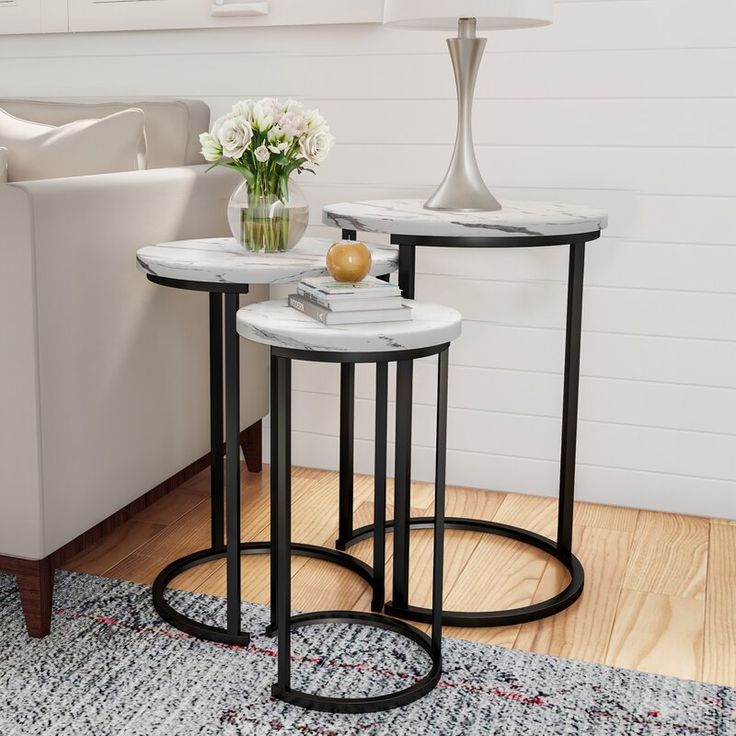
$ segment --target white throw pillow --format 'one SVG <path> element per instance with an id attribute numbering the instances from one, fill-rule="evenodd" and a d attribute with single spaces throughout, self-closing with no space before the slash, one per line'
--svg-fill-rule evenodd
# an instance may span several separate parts
<path id="1" fill-rule="evenodd" d="M 144 113 L 140 109 L 132 108 L 98 120 L 92 119 L 75 121 L 61 126 L 53 126 L 15 118 L 0 107 L 0 146 L 8 147 L 8 181 L 37 180 L 146 169 L 145 150 Z"/>
<path id="2" fill-rule="evenodd" d="M 7 182 L 8 156 L 8 148 L 0 148 L 0 183 Z"/>

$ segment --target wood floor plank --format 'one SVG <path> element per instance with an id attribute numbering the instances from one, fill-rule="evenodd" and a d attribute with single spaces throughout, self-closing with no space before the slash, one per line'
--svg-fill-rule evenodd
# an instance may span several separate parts
<path id="1" fill-rule="evenodd" d="M 410 545 L 410 600 L 413 604 L 428 607 L 431 603 L 432 578 L 433 574 L 433 532 L 428 530 L 419 530 L 412 533 Z M 447 583 L 444 596 L 446 607 L 453 608 L 455 604 L 452 592 L 455 586 L 448 582 L 457 580 L 475 551 L 482 535 L 476 533 L 459 530 L 447 529 L 445 534 L 444 557 L 444 579 Z M 492 519 L 505 499 L 504 494 L 458 488 L 452 490 L 447 499 L 447 515 L 471 518 Z M 433 513 L 434 503 L 424 513 Z"/>
<path id="2" fill-rule="evenodd" d="M 106 536 L 96 545 L 84 551 L 72 558 L 63 565 L 64 569 L 95 575 L 103 575 L 118 564 L 126 557 L 139 549 L 166 529 L 163 525 L 130 520 Z"/>
<path id="3" fill-rule="evenodd" d="M 209 547 L 211 542 L 210 531 L 210 511 L 208 502 L 198 505 L 178 519 L 176 523 L 164 528 L 162 532 L 142 546 L 136 551 L 139 555 L 156 558 L 164 565 L 180 557 Z"/>
<path id="4" fill-rule="evenodd" d="M 708 569 L 703 672 L 703 680 L 736 688 L 736 524 L 713 521 L 710 527 L 709 563 Z"/>
<path id="5" fill-rule="evenodd" d="M 620 593 L 627 566 L 632 538 L 630 533 L 579 526 L 575 534 L 574 549 L 585 570 L 585 587 L 582 597 L 570 608 L 553 617 L 522 625 L 514 646 L 519 649 L 594 662 L 604 662 L 606 655 Z M 537 603 L 556 595 L 568 582 L 569 576 L 565 569 L 555 561 L 549 561 L 538 588 L 534 593 L 533 602 Z"/>
<path id="6" fill-rule="evenodd" d="M 627 589 L 678 597 L 704 599 L 706 592 L 707 558 L 708 554 L 709 524 L 708 519 L 646 511 L 641 511 L 637 521 L 634 543 L 624 584 Z"/>
<path id="7" fill-rule="evenodd" d="M 503 500 L 494 516 L 495 521 L 529 530 L 552 538 L 556 534 L 557 524 L 557 511 L 558 505 L 556 500 L 534 496 L 508 494 Z"/>
<path id="8" fill-rule="evenodd" d="M 698 678 L 736 687 L 736 522 L 703 519 L 585 503 L 577 503 L 574 548 L 586 568 L 586 586 L 581 602 L 556 617 L 520 627 L 474 629 L 445 627 L 445 635 L 639 669 Z M 160 569 L 173 558 L 210 545 L 209 474 L 207 470 L 69 563 L 68 568 L 150 584 Z M 448 608 L 478 610 L 520 606 L 552 596 L 566 583 L 568 573 L 537 550 L 506 539 L 454 531 L 447 534 L 445 560 L 445 604 Z M 554 499 L 448 487 L 447 515 L 492 519 L 555 537 L 558 504 Z M 337 531 L 338 473 L 294 467 L 293 472 L 293 539 L 332 547 Z M 295 609 L 368 609 L 371 594 L 363 581 L 339 567 L 294 556 L 292 570 Z M 270 523 L 270 482 L 268 465 L 262 474 L 242 473 L 242 539 L 268 539 Z M 432 532 L 424 531 L 411 535 L 411 602 L 427 604 L 431 578 Z M 242 599 L 269 604 L 269 556 L 242 558 Z M 223 596 L 226 588 L 223 560 L 188 571 L 175 580 L 172 587 Z M 355 476 L 355 527 L 373 522 L 373 477 Z M 412 484 L 412 515 L 430 515 L 435 491 L 432 483 Z M 370 563 L 373 543 L 368 539 L 352 547 L 349 552 Z M 390 592 L 393 537 L 386 535 L 387 585 Z M 392 514 L 392 481 L 387 479 L 388 519 Z"/>
<path id="9" fill-rule="evenodd" d="M 635 532 L 637 522 L 640 510 L 613 506 L 583 502 L 577 502 L 575 506 L 575 524 L 588 527 L 607 529 L 612 531 Z"/>
<path id="10" fill-rule="evenodd" d="M 178 489 L 165 496 L 134 516 L 134 520 L 168 526 L 198 505 L 207 501 L 198 494 L 184 491 Z"/>
<path id="11" fill-rule="evenodd" d="M 681 598 L 652 593 L 646 593 L 623 589 L 605 663 L 614 666 L 696 680 L 702 679 L 705 608 L 705 601 L 701 599 Z"/>
<path id="12" fill-rule="evenodd" d="M 148 585 L 152 585 L 155 579 L 164 566 L 161 561 L 155 558 L 133 553 L 108 570 L 105 575 L 114 578 Z M 213 566 L 219 563 L 209 563 L 186 571 L 172 581 L 169 587 L 181 590 L 196 591 L 201 583 L 210 577 L 214 571 Z"/>

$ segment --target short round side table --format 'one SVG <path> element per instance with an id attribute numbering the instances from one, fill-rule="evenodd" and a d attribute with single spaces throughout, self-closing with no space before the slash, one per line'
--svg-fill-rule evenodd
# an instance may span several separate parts
<path id="1" fill-rule="evenodd" d="M 209 293 L 210 335 L 211 533 L 211 546 L 174 561 L 161 571 L 153 584 L 153 604 L 160 616 L 173 626 L 193 636 L 222 643 L 248 645 L 250 634 L 241 630 L 241 555 L 271 553 L 268 542 L 240 543 L 240 475 L 239 452 L 240 418 L 240 379 L 239 338 L 235 327 L 240 295 L 249 293 L 249 285 L 291 283 L 306 277 L 326 275 L 325 254 L 334 240 L 306 237 L 290 252 L 273 254 L 249 254 L 230 237 L 166 243 L 144 247 L 137 252 L 137 267 L 154 283 L 168 287 Z M 227 595 L 226 627 L 219 627 L 197 621 L 173 608 L 166 599 L 166 590 L 172 579 L 189 569 L 222 558 L 226 560 Z M 307 545 L 294 545 L 294 554 L 328 559 L 362 575 L 368 582 L 372 582 L 372 570 L 349 555 L 336 550 L 320 550 Z M 397 253 L 395 248 L 370 244 L 373 260 L 372 275 L 381 276 L 397 270 Z M 223 331 L 225 379 L 223 387 Z M 223 445 L 223 420 L 226 438 Z"/>
<path id="2" fill-rule="evenodd" d="M 270 633 L 278 633 L 278 678 L 271 691 L 275 698 L 304 707 L 328 712 L 365 713 L 407 705 L 430 691 L 438 682 L 441 671 L 446 432 L 447 423 L 448 353 L 450 343 L 461 334 L 461 314 L 450 308 L 416 302 L 413 306 L 413 320 L 405 322 L 326 326 L 289 307 L 284 299 L 245 306 L 237 314 L 237 329 L 242 337 L 271 347 L 272 375 L 271 398 L 271 582 L 272 588 Z M 375 519 L 369 533 L 373 538 L 372 613 L 348 611 L 325 611 L 291 616 L 291 556 L 297 547 L 291 542 L 291 373 L 293 360 L 332 363 L 353 366 L 359 363 L 376 364 L 375 452 L 374 483 Z M 379 613 L 384 603 L 388 389 L 388 363 L 401 364 L 437 354 L 438 371 L 434 515 L 430 519 L 434 530 L 432 606 L 428 613 L 432 629 L 431 637 L 413 626 Z M 432 659 L 428 674 L 398 692 L 369 697 L 333 697 L 309 693 L 292 687 L 291 668 L 291 631 L 296 628 L 327 623 L 368 625 L 399 634 L 418 645 Z M 397 439 L 403 453 L 411 449 L 403 446 L 407 438 Z M 335 554 L 330 548 L 317 548 Z"/>
<path id="3" fill-rule="evenodd" d="M 327 205 L 323 211 L 323 223 L 341 228 L 345 239 L 355 238 L 357 231 L 390 234 L 392 244 L 399 246 L 399 283 L 405 298 L 414 299 L 417 247 L 470 248 L 509 248 L 569 245 L 569 266 L 557 538 L 553 540 L 521 528 L 487 520 L 447 517 L 446 528 L 493 534 L 517 540 L 537 548 L 560 561 L 571 575 L 567 587 L 546 601 L 509 610 L 485 611 L 444 611 L 443 624 L 465 627 L 504 626 L 529 622 L 558 613 L 573 604 L 582 593 L 585 571 L 572 551 L 577 425 L 585 251 L 587 243 L 600 237 L 600 232 L 608 225 L 606 212 L 578 205 L 536 202 L 503 202 L 500 212 L 458 212 L 426 210 L 421 200 L 378 200 Z M 432 527 L 431 518 L 410 518 L 411 447 L 411 415 L 413 372 L 411 360 L 399 366 L 397 388 L 395 519 L 388 527 L 394 531 L 394 569 L 392 601 L 386 605 L 386 612 L 414 621 L 429 622 L 429 610 L 410 604 L 408 596 L 409 529 Z M 341 403 L 345 427 L 341 433 L 340 529 L 336 547 L 342 550 L 372 534 L 372 527 L 353 528 L 353 447 L 352 424 L 354 396 L 353 374 L 346 370 L 342 376 Z"/>

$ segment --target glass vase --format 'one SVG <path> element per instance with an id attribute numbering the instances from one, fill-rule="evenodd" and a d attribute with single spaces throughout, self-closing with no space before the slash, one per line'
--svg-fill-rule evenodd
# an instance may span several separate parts
<path id="1" fill-rule="evenodd" d="M 253 253 L 273 253 L 286 252 L 295 246 L 303 236 L 309 221 L 309 208 L 305 197 L 301 189 L 294 181 L 289 180 L 288 197 L 284 202 L 276 194 L 249 187 L 246 181 L 242 182 L 231 195 L 228 207 L 228 221 L 234 238 L 246 250 Z"/>

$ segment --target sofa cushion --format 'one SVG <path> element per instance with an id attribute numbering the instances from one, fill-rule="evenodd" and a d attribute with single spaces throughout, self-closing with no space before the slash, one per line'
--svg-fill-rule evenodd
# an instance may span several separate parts
<path id="1" fill-rule="evenodd" d="M 7 181 L 8 157 L 8 148 L 0 148 L 0 183 L 3 183 Z"/>
<path id="2" fill-rule="evenodd" d="M 100 118 L 134 107 L 144 111 L 147 145 L 147 168 L 161 168 L 203 163 L 200 153 L 199 134 L 209 129 L 210 119 L 210 109 L 203 101 L 195 100 L 157 99 L 138 101 L 112 101 L 64 102 L 37 100 L 0 99 L 0 106 L 17 117 L 52 125 L 60 125 L 81 119 Z"/>
<path id="3" fill-rule="evenodd" d="M 131 109 L 97 120 L 80 120 L 59 126 L 48 125 L 17 118 L 0 108 L 0 145 L 9 149 L 8 181 L 17 181 L 49 179 L 145 169 L 145 159 L 146 147 L 143 112 L 138 109 Z"/>

